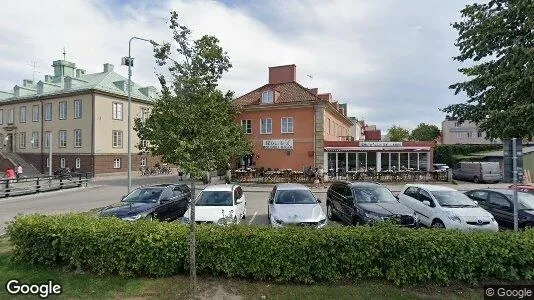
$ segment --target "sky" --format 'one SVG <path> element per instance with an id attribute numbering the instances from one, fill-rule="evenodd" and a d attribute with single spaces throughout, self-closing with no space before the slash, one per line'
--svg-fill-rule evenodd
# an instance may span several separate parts
<path id="1" fill-rule="evenodd" d="M 460 65 L 451 58 L 459 54 L 454 44 L 458 34 L 449 24 L 460 19 L 460 10 L 473 1 L 461 0 L 344 0 L 335 1 L 259 0 L 255 1 L 235 0 L 214 1 L 142 0 L 35 0 L 36 1 L 4 1 L 0 23 L 0 90 L 8 91 L 25 79 L 43 80 L 45 74 L 53 74 L 52 61 L 63 58 L 63 48 L 67 49 L 65 58 L 90 73 L 102 72 L 103 63 L 113 63 L 118 74 L 127 75 L 127 67 L 119 65 L 121 57 L 128 55 L 128 40 L 133 36 L 164 42 L 172 42 L 172 34 L 168 26 L 170 11 L 175 10 L 179 13 L 182 23 L 192 30 L 194 39 L 206 34 L 216 36 L 230 57 L 233 67 L 220 81 L 220 90 L 233 90 L 237 97 L 268 83 L 268 66 L 291 64 L 297 65 L 297 81 L 304 86 L 319 89 L 320 93 L 330 92 L 335 100 L 348 104 L 348 114 L 376 125 L 384 132 L 394 124 L 411 129 L 422 122 L 440 126 L 445 116 L 439 109 L 453 103 L 465 102 L 465 95 L 455 95 L 447 86 L 463 79 L 457 71 Z M 135 39 L 132 43 L 132 55 L 135 59 L 132 80 L 142 85 L 158 85 L 155 73 L 163 71 L 155 64 L 151 44 Z"/>

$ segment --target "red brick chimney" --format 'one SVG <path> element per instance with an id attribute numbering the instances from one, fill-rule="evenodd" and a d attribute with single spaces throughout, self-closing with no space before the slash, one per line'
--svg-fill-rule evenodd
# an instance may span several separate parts
<path id="1" fill-rule="evenodd" d="M 292 82 L 296 82 L 296 65 L 292 64 L 292 65 L 277 66 L 273 67 L 269 67 L 269 84 L 274 84 Z"/>
<path id="2" fill-rule="evenodd" d="M 308 89 L 310 93 L 311 93 L 317 96 L 318 94 L 318 88 L 310 88 L 312 89 Z"/>
<path id="3" fill-rule="evenodd" d="M 322 93 L 324 94 L 319 94 L 317 95 L 320 99 L 324 101 L 331 102 L 332 98 L 331 93 Z"/>

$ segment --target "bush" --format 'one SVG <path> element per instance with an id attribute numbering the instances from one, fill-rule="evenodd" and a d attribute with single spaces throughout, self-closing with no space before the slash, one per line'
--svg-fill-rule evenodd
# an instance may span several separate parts
<path id="1" fill-rule="evenodd" d="M 218 275 L 263 280 L 310 283 L 315 282 L 331 282 L 339 280 L 386 279 L 397 284 L 426 283 L 445 283 L 458 280 L 471 283 L 494 279 L 507 281 L 534 280 L 534 230 L 516 233 L 512 232 L 487 233 L 477 232 L 442 231 L 430 229 L 411 230 L 385 225 L 369 227 L 330 227 L 319 230 L 312 228 L 289 228 L 277 229 L 253 226 L 235 226 L 225 227 L 199 225 L 197 235 L 197 269 L 200 274 Z M 168 276 L 188 272 L 188 227 L 182 224 L 142 221 L 129 223 L 113 218 L 99 218 L 71 214 L 60 216 L 46 216 L 38 215 L 17 217 L 8 227 L 8 233 L 14 246 L 14 258 L 22 261 L 53 266 L 63 266 L 103 274 L 120 274 L 140 276 Z"/>
<path id="2" fill-rule="evenodd" d="M 503 150 L 503 144 L 475 145 L 454 145 L 439 145 L 435 147 L 434 152 L 434 163 L 442 163 L 446 164 L 451 167 L 458 164 L 459 160 L 455 156 L 464 156 L 479 152 L 488 151 Z"/>

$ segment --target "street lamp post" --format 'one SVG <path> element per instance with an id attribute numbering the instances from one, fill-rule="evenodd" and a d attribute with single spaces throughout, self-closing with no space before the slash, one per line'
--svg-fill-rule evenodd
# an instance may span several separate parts
<path id="1" fill-rule="evenodd" d="M 123 60 L 124 64 L 128 64 L 128 124 L 128 128 L 127 132 L 128 136 L 127 140 L 128 154 L 128 168 L 127 172 L 128 184 L 128 188 L 127 192 L 130 193 L 131 187 L 131 160 L 132 162 L 131 153 L 131 95 L 131 76 L 132 74 L 131 69 L 133 62 L 131 56 L 131 44 L 134 39 L 150 42 L 154 46 L 158 46 L 159 44 L 152 40 L 145 39 L 137 37 L 133 37 L 129 40 L 129 44 L 128 55 L 127 60 Z"/>

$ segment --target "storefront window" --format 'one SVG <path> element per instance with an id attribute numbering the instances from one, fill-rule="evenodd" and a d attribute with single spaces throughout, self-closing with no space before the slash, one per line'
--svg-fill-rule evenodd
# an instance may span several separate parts
<path id="1" fill-rule="evenodd" d="M 357 153 L 348 153 L 348 171 L 356 171 L 357 169 Z"/>
<path id="2" fill-rule="evenodd" d="M 375 170 L 376 172 L 376 152 L 368 152 L 367 155 L 367 168 L 370 172 L 370 170 Z"/>
<path id="3" fill-rule="evenodd" d="M 328 171 L 334 171 L 336 167 L 336 153 L 328 153 L 328 157 L 327 155 L 328 161 Z"/>
<path id="4" fill-rule="evenodd" d="M 399 153 L 391 153 L 390 156 L 391 165 L 390 168 L 392 170 L 399 170 Z"/>
<path id="5" fill-rule="evenodd" d="M 408 153 L 400 153 L 400 168 L 401 170 L 405 169 L 404 170 L 408 168 Z"/>
<path id="6" fill-rule="evenodd" d="M 348 153 L 338 153 L 338 160 L 337 158 L 338 164 L 338 175 L 344 176 L 344 175 L 346 171 L 346 154 Z"/>
<path id="7" fill-rule="evenodd" d="M 429 157 L 428 153 L 419 153 L 419 169 L 423 171 L 428 171 L 428 157 Z"/>
<path id="8" fill-rule="evenodd" d="M 409 153 L 409 168 L 414 169 L 412 170 L 417 170 L 418 168 L 418 153 Z"/>
<path id="9" fill-rule="evenodd" d="M 381 153 L 381 171 L 385 171 L 390 170 L 390 165 L 389 167 L 390 160 L 389 162 L 390 157 L 390 153 Z"/>
<path id="10" fill-rule="evenodd" d="M 358 171 L 366 171 L 367 169 L 367 153 L 358 153 Z"/>

